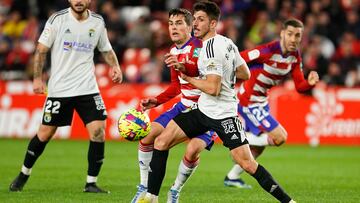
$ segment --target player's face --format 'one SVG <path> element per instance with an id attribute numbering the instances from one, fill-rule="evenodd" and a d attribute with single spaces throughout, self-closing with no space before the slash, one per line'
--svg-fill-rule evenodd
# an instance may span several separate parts
<path id="1" fill-rule="evenodd" d="M 210 26 L 211 22 L 209 16 L 203 11 L 196 11 L 194 14 L 193 28 L 194 36 L 199 39 L 203 39 L 210 31 Z"/>
<path id="2" fill-rule="evenodd" d="M 73 11 L 79 14 L 81 14 L 86 11 L 86 10 L 89 6 L 91 2 L 91 0 L 69 0 L 70 6 Z"/>
<path id="3" fill-rule="evenodd" d="M 171 15 L 168 22 L 168 27 L 171 40 L 176 44 L 183 44 L 190 38 L 191 30 L 191 26 L 186 24 L 184 15 Z"/>
<path id="4" fill-rule="evenodd" d="M 302 37 L 303 31 L 303 29 L 299 27 L 287 26 L 287 28 L 282 30 L 281 33 L 281 42 L 283 46 L 285 52 L 291 52 L 295 51 L 299 48 Z"/>

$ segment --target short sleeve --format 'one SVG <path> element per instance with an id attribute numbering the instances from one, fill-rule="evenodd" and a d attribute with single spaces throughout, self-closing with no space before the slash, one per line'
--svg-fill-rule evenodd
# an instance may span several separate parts
<path id="1" fill-rule="evenodd" d="M 52 46 L 55 40 L 57 31 L 56 26 L 55 27 L 54 23 L 50 23 L 48 20 L 39 38 L 38 42 L 48 47 L 49 49 Z"/>
<path id="2" fill-rule="evenodd" d="M 101 33 L 100 34 L 99 42 L 98 43 L 97 47 L 100 52 L 104 52 L 112 50 L 112 47 L 110 43 L 107 35 L 107 31 L 105 27 L 103 27 L 103 29 Z"/>
<path id="3" fill-rule="evenodd" d="M 241 56 L 237 47 L 234 45 L 235 55 L 235 67 L 238 67 L 246 63 L 245 62 L 245 61 Z"/>
<path id="4" fill-rule="evenodd" d="M 215 74 L 221 76 L 223 76 L 223 64 L 222 66 L 223 61 L 223 57 L 222 50 L 214 45 L 214 41 L 215 39 L 213 38 L 208 41 L 203 49 L 205 49 L 205 59 L 204 68 L 205 66 L 204 73 L 206 75 L 211 74 Z"/>

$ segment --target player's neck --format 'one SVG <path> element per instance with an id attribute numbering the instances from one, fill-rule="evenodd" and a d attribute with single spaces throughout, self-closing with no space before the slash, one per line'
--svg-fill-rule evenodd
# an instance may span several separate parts
<path id="1" fill-rule="evenodd" d="M 71 14 L 73 15 L 75 19 L 79 21 L 83 21 L 87 19 L 89 16 L 89 12 L 87 8 L 84 12 L 80 13 L 75 12 L 73 9 L 69 9 L 71 10 Z"/>
<path id="2" fill-rule="evenodd" d="M 175 46 L 178 48 L 180 48 L 184 46 L 191 38 L 190 34 L 187 38 L 180 42 L 181 41 L 175 42 Z"/>
<path id="3" fill-rule="evenodd" d="M 216 34 L 217 34 L 215 30 L 214 31 L 210 31 L 205 35 L 204 36 L 204 37 L 200 40 L 205 41 L 216 36 Z"/>

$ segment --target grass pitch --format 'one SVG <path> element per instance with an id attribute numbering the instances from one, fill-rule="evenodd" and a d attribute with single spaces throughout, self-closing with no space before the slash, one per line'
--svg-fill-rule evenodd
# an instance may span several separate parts
<path id="1" fill-rule="evenodd" d="M 20 140 L 0 139 L 0 202 L 129 202 L 135 193 L 139 178 L 137 158 L 137 142 L 106 142 L 106 158 L 98 180 L 99 186 L 110 190 L 112 194 L 84 194 L 82 190 L 85 182 L 87 166 L 87 155 L 88 141 L 66 141 L 54 140 L 49 143 L 43 154 L 36 163 L 29 181 L 22 192 L 12 193 L 8 192 L 9 184 L 18 173 L 20 169 L 28 142 L 28 140 Z M 323 146 L 316 148 L 305 146 L 292 146 L 274 147 L 268 147 L 258 161 L 267 168 L 289 194 L 299 203 L 308 202 L 319 202 L 323 203 L 334 202 L 360 202 L 360 147 Z M 243 174 L 243 179 L 254 187 L 250 190 L 223 187 L 223 181 L 224 177 L 232 165 L 227 149 L 220 144 L 216 144 L 210 152 L 206 151 L 202 153 L 200 166 L 185 186 L 180 197 L 180 202 L 187 203 L 200 203 L 207 202 L 211 203 L 252 202 L 276 202 L 274 198 L 262 190 L 255 180 L 247 174 Z M 186 146 L 182 144 L 172 149 L 169 156 L 166 175 L 160 193 L 159 202 L 166 202 L 166 194 L 175 178 L 179 162 L 183 155 Z"/>

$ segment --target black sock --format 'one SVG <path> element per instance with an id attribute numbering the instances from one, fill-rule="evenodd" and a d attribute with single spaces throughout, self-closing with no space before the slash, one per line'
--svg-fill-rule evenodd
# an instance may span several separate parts
<path id="1" fill-rule="evenodd" d="M 101 167 L 103 163 L 104 155 L 104 142 L 96 142 L 90 141 L 88 152 L 88 175 L 91 176 L 97 177 L 100 171 Z"/>
<path id="2" fill-rule="evenodd" d="M 262 166 L 259 164 L 257 169 L 255 173 L 252 176 L 256 179 L 263 189 L 270 193 L 273 196 L 278 200 L 283 203 L 288 203 L 291 199 L 280 186 L 273 178 L 269 172 Z"/>
<path id="3" fill-rule="evenodd" d="M 28 146 L 27 151 L 25 155 L 24 166 L 30 169 L 30 167 L 31 169 L 38 158 L 42 153 L 43 152 L 48 141 L 44 142 L 41 142 L 36 134 L 31 140 Z"/>
<path id="4" fill-rule="evenodd" d="M 153 152 L 152 159 L 150 163 L 150 168 L 148 180 L 148 192 L 150 193 L 158 196 L 161 186 L 163 180 L 165 175 L 166 169 L 167 160 L 169 152 L 168 150 L 162 151 L 161 151 L 154 149 Z"/>

